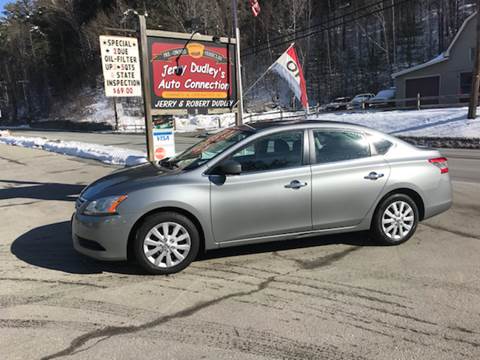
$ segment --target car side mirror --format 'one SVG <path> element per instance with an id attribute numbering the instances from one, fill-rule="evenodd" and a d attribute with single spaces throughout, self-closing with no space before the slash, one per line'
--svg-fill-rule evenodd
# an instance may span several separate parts
<path id="1" fill-rule="evenodd" d="M 228 175 L 240 175 L 242 171 L 242 165 L 238 162 L 234 160 L 227 160 L 216 167 L 212 173 L 214 174 L 227 176 Z"/>

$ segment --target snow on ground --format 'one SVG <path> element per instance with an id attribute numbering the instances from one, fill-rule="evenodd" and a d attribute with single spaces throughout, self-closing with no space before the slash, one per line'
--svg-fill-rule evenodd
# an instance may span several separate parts
<path id="1" fill-rule="evenodd" d="M 480 120 L 467 120 L 468 107 L 455 107 L 451 108 L 431 109 L 420 110 L 366 111 L 310 114 L 308 119 L 316 119 L 347 122 L 362 125 L 395 135 L 426 137 L 437 137 L 480 138 Z M 175 117 L 176 129 L 178 133 L 201 131 L 210 131 L 235 125 L 235 114 L 230 113 L 215 115 L 192 115 L 185 117 Z M 302 112 L 285 112 L 272 111 L 256 114 L 245 114 L 244 122 L 266 120 L 278 120 L 304 116 Z M 121 116 L 119 132 L 144 132 L 144 117 Z"/>
<path id="2" fill-rule="evenodd" d="M 309 118 L 336 121 L 347 122 L 361 125 L 376 129 L 380 131 L 394 135 L 414 136 L 425 137 L 451 137 L 474 138 L 480 138 L 480 118 L 473 120 L 467 119 L 468 107 L 458 107 L 456 108 L 430 109 L 421 110 L 385 111 L 367 111 L 351 113 L 346 112 L 342 113 L 335 113 L 317 114 Z"/>
<path id="3" fill-rule="evenodd" d="M 224 113 L 226 114 L 212 115 L 190 115 L 187 117 L 175 117 L 176 131 L 179 132 L 192 132 L 202 130 L 213 130 L 221 128 L 226 128 L 235 125 L 236 118 L 234 113 Z M 244 121 L 246 123 L 253 121 L 266 120 L 279 120 L 283 118 L 289 118 L 293 116 L 297 116 L 304 113 L 302 112 L 280 112 L 275 110 L 269 112 L 249 114 L 245 114 Z"/>
<path id="4" fill-rule="evenodd" d="M 211 115 L 191 115 L 187 117 L 175 117 L 175 124 L 177 132 L 192 132 L 202 130 L 212 130 L 220 128 L 226 128 L 235 125 L 235 113 L 225 113 L 227 114 Z"/>
<path id="5" fill-rule="evenodd" d="M 365 126 L 395 135 L 426 137 L 448 137 L 471 138 L 480 138 L 480 120 L 467 120 L 468 107 L 454 107 L 450 108 L 417 110 L 375 111 L 341 112 L 312 114 L 307 117 L 311 119 L 315 119 L 346 122 Z M 235 117 L 233 113 L 219 115 L 199 115 L 186 118 L 175 117 L 177 132 L 188 132 L 202 130 L 211 130 L 228 127 L 235 124 Z M 245 121 L 275 120 L 286 119 L 303 115 L 303 112 L 283 112 L 281 116 L 278 111 L 272 111 L 250 116 L 246 114 Z"/>
<path id="6" fill-rule="evenodd" d="M 142 152 L 133 150 L 109 146 L 71 141 L 55 141 L 37 137 L 20 137 L 16 136 L 2 135 L 0 138 L 0 142 L 9 145 L 14 145 L 29 148 L 35 148 L 66 155 L 74 156 L 82 158 L 97 160 L 107 164 L 132 166 L 146 162 L 146 154 Z"/>
<path id="7" fill-rule="evenodd" d="M 467 120 L 468 107 L 455 107 L 451 108 L 416 110 L 374 111 L 343 112 L 312 114 L 307 117 L 311 119 L 315 119 L 346 122 L 362 125 L 395 135 L 427 137 L 445 137 L 480 138 L 480 120 Z M 219 115 L 199 115 L 186 118 L 176 118 L 177 132 L 185 132 L 201 130 L 210 130 L 232 126 L 235 122 L 235 117 L 233 113 Z M 245 117 L 246 122 L 263 120 L 287 118 L 298 116 L 302 116 L 302 112 L 285 112 L 280 116 L 279 111 L 272 111 Z"/>
<path id="8" fill-rule="evenodd" d="M 327 113 L 313 114 L 309 115 L 309 119 L 347 122 L 365 126 L 394 135 L 425 137 L 469 138 L 480 139 L 480 118 L 476 120 L 467 120 L 467 107 L 455 108 L 433 109 L 415 111 L 411 110 L 397 111 L 372 111 Z M 6 131 L 0 131 L 0 143 L 25 147 L 41 149 L 62 154 L 97 160 L 109 164 L 123 165 L 130 166 L 146 162 L 146 153 L 122 148 L 81 142 L 50 140 L 44 138 L 30 137 L 13 137 Z M 176 118 L 177 132 L 186 132 L 202 130 L 209 131 L 230 126 L 235 123 L 235 117 L 233 113 L 219 115 L 200 115 L 183 118 Z M 274 111 L 256 115 L 254 118 L 246 118 L 245 121 L 254 121 L 270 119 L 280 119 L 279 113 Z M 302 116 L 301 112 L 295 113 L 283 113 L 281 117 L 286 118 L 290 116 Z"/>
<path id="9" fill-rule="evenodd" d="M 235 125 L 235 113 L 224 113 L 226 114 L 210 115 L 190 115 L 182 117 L 174 117 L 176 132 L 182 133 L 200 131 L 208 131 L 225 128 Z M 144 132 L 144 117 L 130 117 L 122 115 L 119 118 L 119 128 L 118 132 Z M 299 112 L 283 112 L 281 116 L 278 111 L 272 111 L 259 114 L 253 114 L 252 118 L 247 114 L 246 115 L 244 121 L 248 123 L 251 119 L 256 121 L 261 120 L 278 119 L 282 117 L 291 117 L 299 114 Z"/>

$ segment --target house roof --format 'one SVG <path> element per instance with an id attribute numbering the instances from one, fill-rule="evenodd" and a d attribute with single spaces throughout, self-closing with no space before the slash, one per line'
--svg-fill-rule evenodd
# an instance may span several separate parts
<path id="1" fill-rule="evenodd" d="M 446 51 L 445 51 L 433 59 L 429 61 L 412 67 L 392 74 L 392 78 L 396 78 L 403 75 L 434 65 L 448 60 L 452 49 L 455 44 L 458 40 L 468 24 L 472 19 L 474 19 L 478 12 L 474 12 L 465 20 Z"/>

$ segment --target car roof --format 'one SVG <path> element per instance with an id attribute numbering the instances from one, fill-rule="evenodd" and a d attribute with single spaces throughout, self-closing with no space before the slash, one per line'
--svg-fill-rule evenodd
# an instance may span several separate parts
<path id="1" fill-rule="evenodd" d="M 286 127 L 298 125 L 311 125 L 315 126 L 328 125 L 338 125 L 342 127 L 349 127 L 366 128 L 356 124 L 345 122 L 334 121 L 326 120 L 307 120 L 302 119 L 298 120 L 270 120 L 260 121 L 249 123 L 239 126 L 242 130 L 247 130 L 258 132 L 269 129 L 276 128 Z"/>

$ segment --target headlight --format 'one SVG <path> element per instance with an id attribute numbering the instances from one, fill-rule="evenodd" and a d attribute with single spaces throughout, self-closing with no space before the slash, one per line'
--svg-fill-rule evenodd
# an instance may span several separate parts
<path id="1" fill-rule="evenodd" d="M 127 199 L 127 195 L 122 195 L 120 196 L 111 196 L 102 198 L 92 201 L 87 205 L 83 211 L 83 215 L 112 215 L 117 214 L 116 209 L 123 201 Z"/>

